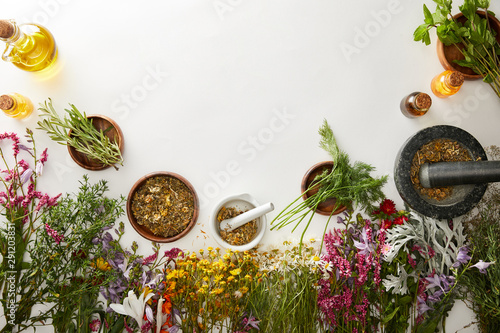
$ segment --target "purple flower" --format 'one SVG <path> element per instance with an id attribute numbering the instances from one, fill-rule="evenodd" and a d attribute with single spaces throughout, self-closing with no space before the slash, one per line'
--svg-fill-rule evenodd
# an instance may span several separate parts
<path id="1" fill-rule="evenodd" d="M 436 303 L 440 301 L 441 299 L 442 294 L 443 296 L 443 291 L 439 290 L 436 291 L 436 292 L 431 295 L 428 296 L 428 300 L 432 303 Z"/>
<path id="2" fill-rule="evenodd" d="M 473 267 L 475 267 L 479 269 L 480 273 L 485 274 L 486 274 L 486 270 L 490 265 L 495 263 L 495 261 L 491 262 L 484 262 L 483 260 L 479 260 L 479 262 L 474 265 L 470 266 Z"/>
<path id="3" fill-rule="evenodd" d="M 419 296 L 417 296 L 418 306 L 418 311 L 419 315 L 421 315 L 427 311 L 430 310 L 434 310 L 432 307 L 428 306 L 424 300 Z"/>
<path id="4" fill-rule="evenodd" d="M 31 168 L 27 168 L 29 169 L 24 170 L 20 177 L 20 180 L 21 184 L 25 184 L 31 177 L 33 173 L 33 170 Z"/>
<path id="5" fill-rule="evenodd" d="M 459 265 L 466 264 L 471 258 L 468 254 L 468 252 L 469 250 L 467 246 L 464 246 L 459 249 L 459 252 L 457 256 L 457 261 L 451 266 L 457 268 L 461 266 Z"/>
<path id="6" fill-rule="evenodd" d="M 425 278 L 429 283 L 426 288 L 426 289 L 430 289 L 434 287 L 439 287 L 444 293 L 444 290 L 441 284 L 442 281 L 439 275 L 435 274 L 431 277 L 427 277 Z"/>
<path id="7" fill-rule="evenodd" d="M 369 252 L 373 252 L 374 250 L 373 246 L 371 243 L 371 239 L 369 239 L 367 229 L 368 228 L 364 227 L 361 236 L 361 242 L 354 240 L 354 244 L 360 251 L 359 253 L 364 255 L 368 255 Z"/>

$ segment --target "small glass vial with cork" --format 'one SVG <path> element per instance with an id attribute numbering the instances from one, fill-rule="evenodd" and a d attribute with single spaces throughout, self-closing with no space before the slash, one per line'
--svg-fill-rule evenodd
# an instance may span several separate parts
<path id="1" fill-rule="evenodd" d="M 0 96 L 0 108 L 7 116 L 18 119 L 23 119 L 29 116 L 33 112 L 34 108 L 31 100 L 24 96 L 16 93 L 7 94 Z"/>
<path id="2" fill-rule="evenodd" d="M 431 83 L 431 89 L 434 94 L 435 95 L 440 98 L 446 98 L 455 94 L 459 91 L 463 84 L 465 79 L 463 74 L 457 71 L 447 70 L 434 77 Z"/>
<path id="3" fill-rule="evenodd" d="M 401 111 L 406 117 L 410 118 L 414 118 L 419 117 L 425 115 L 430 108 L 432 104 L 432 99 L 428 94 L 420 92 L 413 92 L 407 96 L 402 99 L 400 106 Z"/>

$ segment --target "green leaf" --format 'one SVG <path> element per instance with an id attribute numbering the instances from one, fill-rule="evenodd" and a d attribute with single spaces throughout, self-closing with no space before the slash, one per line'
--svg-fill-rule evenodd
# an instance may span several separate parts
<path id="1" fill-rule="evenodd" d="M 405 296 L 400 299 L 399 299 L 398 303 L 403 305 L 412 302 L 412 297 L 410 295 L 406 295 L 408 296 Z"/>
<path id="2" fill-rule="evenodd" d="M 474 20 L 474 16 L 476 15 L 477 8 L 476 4 L 474 0 L 464 0 L 464 2 L 461 7 L 460 5 L 459 8 L 460 10 L 468 20 Z"/>
<path id="3" fill-rule="evenodd" d="M 393 312 L 388 315 L 382 319 L 382 322 L 383 324 L 387 323 L 392 320 L 395 315 L 399 309 L 399 307 L 396 307 Z"/>
<path id="4" fill-rule="evenodd" d="M 424 15 L 424 22 L 429 25 L 433 25 L 434 23 L 434 18 L 432 14 L 426 5 L 424 3 L 423 7 Z"/>
<path id="5" fill-rule="evenodd" d="M 478 7 L 484 9 L 488 8 L 490 5 L 490 0 L 476 0 L 477 4 Z"/>
<path id="6" fill-rule="evenodd" d="M 432 13 L 433 19 L 433 24 L 437 25 L 439 24 L 443 24 L 448 20 L 447 17 L 448 13 L 447 11 L 440 8 L 437 8 L 435 13 L 433 15 Z"/>
<path id="7" fill-rule="evenodd" d="M 430 38 L 428 30 L 428 25 L 426 24 L 421 24 L 414 32 L 414 41 L 421 41 L 427 45 L 431 44 L 430 43 Z"/>

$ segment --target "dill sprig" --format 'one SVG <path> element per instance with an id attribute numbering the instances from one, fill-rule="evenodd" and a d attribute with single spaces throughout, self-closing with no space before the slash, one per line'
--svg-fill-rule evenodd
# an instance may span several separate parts
<path id="1" fill-rule="evenodd" d="M 370 213 L 375 209 L 373 203 L 381 201 L 385 196 L 381 189 L 387 180 L 387 176 L 376 178 L 371 177 L 370 173 L 374 170 L 374 166 L 358 161 L 352 164 L 347 153 L 339 149 L 332 130 L 325 119 L 319 130 L 321 138 L 319 146 L 323 149 L 332 157 L 333 167 L 331 171 L 327 170 L 317 176 L 305 192 L 312 190 L 314 188 L 318 187 L 318 192 L 310 196 L 302 202 L 302 194 L 298 197 L 276 216 L 271 223 L 271 230 L 280 229 L 295 222 L 292 232 L 308 217 L 306 225 L 301 235 L 300 244 L 313 218 L 319 204 L 330 198 L 336 199 L 336 205 L 332 212 L 341 206 L 355 207 Z M 330 215 L 325 227 L 325 231 L 332 216 Z"/>
<path id="2" fill-rule="evenodd" d="M 40 103 L 41 116 L 46 118 L 37 123 L 39 129 L 45 130 L 51 139 L 63 145 L 68 145 L 90 158 L 98 161 L 104 165 L 109 165 L 117 169 L 116 164 L 123 165 L 123 160 L 118 143 L 111 140 L 105 135 L 112 127 L 105 130 L 98 130 L 93 124 L 92 119 L 87 118 L 86 114 L 79 111 L 73 104 L 69 104 L 72 109 L 65 109 L 69 118 L 65 117 L 63 118 L 58 115 L 52 104 L 52 100 L 49 97 L 49 101 L 44 104 Z M 68 132 L 71 131 L 71 136 Z"/>

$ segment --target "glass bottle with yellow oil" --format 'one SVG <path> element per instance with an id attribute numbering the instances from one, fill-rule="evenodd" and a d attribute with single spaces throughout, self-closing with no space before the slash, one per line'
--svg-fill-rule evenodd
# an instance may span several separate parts
<path id="1" fill-rule="evenodd" d="M 465 79 L 462 73 L 457 71 L 447 70 L 434 77 L 431 83 L 431 89 L 434 94 L 435 95 L 440 98 L 445 98 L 455 94 L 459 91 L 463 84 Z"/>
<path id="2" fill-rule="evenodd" d="M 24 24 L 17 24 L 12 20 L 0 20 L 0 40 L 4 41 L 7 45 L 2 57 L 3 60 L 10 62 L 22 70 L 33 72 L 43 70 L 54 64 L 57 58 L 57 47 L 54 39 L 51 33 L 44 27 L 34 23 Z"/>
<path id="3" fill-rule="evenodd" d="M 20 94 L 16 93 L 11 93 L 0 96 L 0 108 L 7 116 L 18 119 L 23 119 L 29 116 L 34 111 L 34 107 L 30 99 Z"/>

